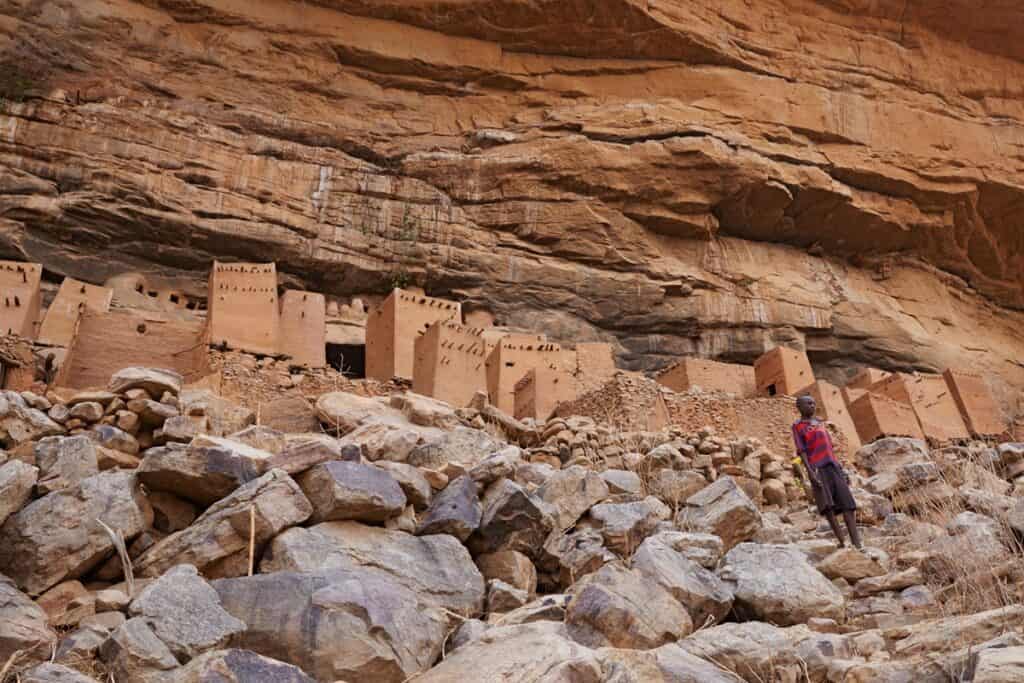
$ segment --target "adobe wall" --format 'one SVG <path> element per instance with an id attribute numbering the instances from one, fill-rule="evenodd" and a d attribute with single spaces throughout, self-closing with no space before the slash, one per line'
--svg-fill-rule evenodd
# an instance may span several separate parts
<path id="1" fill-rule="evenodd" d="M 684 393 L 695 387 L 699 387 L 706 391 L 717 391 L 726 392 L 741 397 L 751 397 L 756 395 L 756 381 L 754 368 L 750 366 L 732 364 L 697 358 L 684 358 L 658 375 L 657 382 L 677 392 Z"/>
<path id="2" fill-rule="evenodd" d="M 845 387 L 852 389 L 857 389 L 866 390 L 874 384 L 888 377 L 891 373 L 875 368 L 864 368 L 846 382 Z"/>
<path id="3" fill-rule="evenodd" d="M 577 390 L 581 393 L 598 388 L 614 376 L 617 369 L 615 362 L 613 348 L 611 344 L 601 342 L 577 343 L 575 349 L 566 353 L 570 354 L 570 363 L 576 365 L 571 371 L 575 375 Z"/>
<path id="4" fill-rule="evenodd" d="M 225 344 L 230 348 L 258 354 L 276 355 L 279 348 L 279 309 L 276 267 L 274 263 L 221 263 L 215 261 L 210 273 L 208 300 L 208 340 L 211 345 Z"/>
<path id="5" fill-rule="evenodd" d="M 482 330 L 463 326 L 447 320 L 432 324 L 414 343 L 413 392 L 439 399 L 457 407 L 463 407 L 469 404 L 476 392 L 487 390 L 486 363 L 490 347 L 485 341 Z"/>
<path id="6" fill-rule="evenodd" d="M 0 336 L 0 388 L 13 391 L 24 391 L 32 389 L 35 381 L 36 362 L 31 341 L 22 337 L 21 336 Z"/>
<path id="7" fill-rule="evenodd" d="M 325 297 L 318 293 L 295 290 L 289 290 L 284 292 L 280 299 L 280 318 L 279 322 L 280 352 L 291 357 L 291 364 L 317 368 L 326 366 L 326 306 Z"/>
<path id="8" fill-rule="evenodd" d="M 559 405 L 575 400 L 579 392 L 576 378 L 559 364 L 537 366 L 529 370 L 526 375 L 517 382 L 514 388 L 514 416 L 518 419 L 531 418 L 542 421 L 547 420 Z"/>
<path id="9" fill-rule="evenodd" d="M 845 438 L 849 448 L 853 453 L 862 446 L 858 431 L 850 414 L 842 392 L 838 387 L 824 380 L 819 380 L 799 392 L 809 394 L 815 399 L 817 406 L 817 414 L 819 418 L 832 422 Z"/>
<path id="10" fill-rule="evenodd" d="M 82 312 L 103 313 L 109 312 L 113 294 L 112 289 L 93 285 L 70 278 L 65 278 L 46 312 L 37 338 L 41 343 L 68 348 L 73 344 L 76 334 Z"/>
<path id="11" fill-rule="evenodd" d="M 854 402 L 848 409 L 862 443 L 867 443 L 884 436 L 901 436 L 924 439 L 924 435 L 913 410 L 909 405 L 878 394 L 867 392 Z"/>
<path id="12" fill-rule="evenodd" d="M 40 284 L 42 269 L 40 264 L 9 261 L 0 261 L 0 322 L 0 335 L 15 334 L 27 339 L 37 339 L 41 318 Z"/>
<path id="13" fill-rule="evenodd" d="M 757 394 L 764 396 L 785 395 L 792 396 L 815 381 L 813 371 L 805 353 L 785 347 L 776 347 L 758 358 L 754 364 L 754 368 Z"/>
<path id="14" fill-rule="evenodd" d="M 947 368 L 943 376 L 967 428 L 973 436 L 997 436 L 1007 431 L 1008 426 L 1003 420 L 1003 414 L 983 377 L 963 371 Z"/>
<path id="15" fill-rule="evenodd" d="M 416 338 L 435 322 L 452 320 L 461 323 L 461 307 L 458 303 L 395 289 L 381 305 L 369 313 L 366 325 L 366 378 L 387 381 L 395 377 L 412 380 L 413 374 Z"/>
<path id="16" fill-rule="evenodd" d="M 509 415 L 515 414 L 515 385 L 529 370 L 543 366 L 563 369 L 564 355 L 559 345 L 550 343 L 541 343 L 519 344 L 507 339 L 501 339 L 491 352 L 486 361 L 488 395 L 490 403 Z"/>
<path id="17" fill-rule="evenodd" d="M 197 381 L 210 372 L 202 321 L 182 321 L 158 312 L 145 312 L 126 309 L 117 309 L 106 313 L 85 312 L 82 317 L 76 338 L 62 372 L 61 385 L 78 389 L 106 386 L 112 374 L 126 367 L 143 366 L 171 369 L 183 375 L 186 382 Z"/>
<path id="18" fill-rule="evenodd" d="M 871 385 L 869 391 L 907 405 L 912 408 L 925 435 L 940 442 L 967 438 L 969 434 L 956 402 L 944 378 L 938 375 L 912 375 L 901 373 L 894 373 Z"/>

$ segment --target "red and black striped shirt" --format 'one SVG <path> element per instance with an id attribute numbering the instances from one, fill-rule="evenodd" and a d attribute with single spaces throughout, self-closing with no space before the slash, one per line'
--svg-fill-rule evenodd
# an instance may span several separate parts
<path id="1" fill-rule="evenodd" d="M 793 437 L 797 450 L 798 455 L 802 453 L 806 455 L 809 465 L 816 469 L 829 462 L 839 465 L 834 454 L 831 438 L 824 423 L 817 420 L 801 420 L 795 422 L 792 426 Z"/>

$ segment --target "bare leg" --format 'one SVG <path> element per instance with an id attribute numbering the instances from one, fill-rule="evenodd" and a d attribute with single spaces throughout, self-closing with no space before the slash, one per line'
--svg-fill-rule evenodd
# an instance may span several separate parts
<path id="1" fill-rule="evenodd" d="M 844 536 L 839 526 L 835 514 L 830 511 L 825 513 L 824 513 L 832 530 L 838 541 L 840 547 L 845 547 L 845 541 Z"/>
<path id="2" fill-rule="evenodd" d="M 854 511 L 847 511 L 843 513 L 846 526 L 849 531 L 850 537 L 854 546 L 859 549 L 863 548 L 858 528 L 856 522 L 856 515 Z"/>

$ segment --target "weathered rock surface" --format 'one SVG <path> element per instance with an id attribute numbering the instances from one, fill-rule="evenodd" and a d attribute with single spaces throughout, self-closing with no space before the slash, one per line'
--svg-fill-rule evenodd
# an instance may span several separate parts
<path id="1" fill-rule="evenodd" d="M 769 680 L 781 670 L 797 663 L 796 649 L 786 630 L 765 622 L 754 621 L 742 623 L 728 623 L 697 631 L 677 644 L 683 650 L 722 667 L 748 681 Z"/>
<path id="2" fill-rule="evenodd" d="M 351 522 L 328 522 L 308 528 L 293 528 L 279 535 L 270 545 L 260 566 L 262 572 L 294 571 L 313 572 L 336 569 L 382 573 L 425 598 L 457 614 L 472 615 L 478 613 L 483 605 L 485 587 L 483 578 L 465 548 L 455 539 L 447 535 L 413 536 L 409 534 Z"/>
<path id="3" fill-rule="evenodd" d="M 314 508 L 311 522 L 354 520 L 370 522 L 382 522 L 401 513 L 406 503 L 405 495 L 396 481 L 385 471 L 373 466 L 350 462 L 332 461 L 315 466 L 298 477 L 297 482 Z"/>
<path id="4" fill-rule="evenodd" d="M 602 503 L 594 506 L 589 513 L 593 524 L 600 530 L 606 546 L 621 556 L 630 555 L 656 528 L 660 522 L 671 517 L 671 510 L 663 503 L 653 496 L 649 496 L 640 501 L 625 503 Z"/>
<path id="5" fill-rule="evenodd" d="M 609 488 L 600 475 L 579 465 L 556 471 L 537 491 L 537 495 L 556 509 L 555 522 L 555 529 L 568 529 L 589 509 L 609 496 Z"/>
<path id="6" fill-rule="evenodd" d="M 432 440 L 412 450 L 408 456 L 408 463 L 414 466 L 433 469 L 441 469 L 450 462 L 469 469 L 492 453 L 500 450 L 504 445 L 483 431 L 460 427 L 443 434 L 440 438 Z"/>
<path id="7" fill-rule="evenodd" d="M 41 411 L 29 406 L 18 393 L 10 391 L 0 391 L 0 446 L 9 448 L 27 442 L 37 440 L 43 437 L 64 434 L 64 428 Z"/>
<path id="8" fill-rule="evenodd" d="M 275 683 L 315 683 L 314 679 L 309 676 L 298 667 L 242 649 L 226 649 L 209 652 L 194 659 L 186 665 L 175 670 L 166 676 L 165 683 L 207 683 L 213 681 L 220 683 L 257 683 L 273 681 Z"/>
<path id="9" fill-rule="evenodd" d="M 696 493 L 686 501 L 686 507 L 679 512 L 679 521 L 680 528 L 717 535 L 721 538 L 727 550 L 744 541 L 750 540 L 762 526 L 761 516 L 756 506 L 730 476 L 724 476 L 711 485 Z"/>
<path id="10" fill-rule="evenodd" d="M 240 486 L 259 477 L 264 466 L 271 458 L 270 454 L 240 443 L 214 437 L 198 437 L 191 445 L 172 444 L 147 450 L 138 469 L 138 477 L 148 487 L 154 490 L 167 492 L 202 505 L 208 505 L 222 499 Z"/>
<path id="11" fill-rule="evenodd" d="M 994 648 L 986 649 L 979 653 L 973 679 L 973 683 L 1013 683 L 1024 679 L 1024 647 Z"/>
<path id="12" fill-rule="evenodd" d="M 43 495 L 65 488 L 76 485 L 84 479 L 98 473 L 97 449 L 92 440 L 84 436 L 61 437 L 56 436 L 44 438 L 35 444 L 35 461 L 39 469 L 39 479 L 36 485 L 38 494 Z"/>
<path id="13" fill-rule="evenodd" d="M 47 622 L 47 614 L 25 594 L 18 590 L 12 581 L 0 573 L 0 652 L 0 658 L 6 663 L 15 652 L 21 651 L 31 660 L 39 661 L 48 657 L 51 648 L 58 638 Z"/>
<path id="14" fill-rule="evenodd" d="M 38 476 L 38 469 L 19 460 L 12 460 L 0 465 L 0 528 L 11 514 L 21 509 L 30 498 Z"/>
<path id="15" fill-rule="evenodd" d="M 151 525 L 154 514 L 133 473 L 115 470 L 88 477 L 75 486 L 60 490 L 34 501 L 9 518 L 0 531 L 0 566 L 24 591 L 36 596 L 64 579 L 80 577 L 106 559 L 114 550 L 110 537 L 97 520 L 122 533 L 128 541 Z"/>
<path id="16" fill-rule="evenodd" d="M 170 535 L 142 553 L 134 562 L 136 574 L 143 577 L 157 577 L 175 564 L 195 565 L 204 576 L 211 578 L 242 575 L 247 571 L 250 540 L 250 519 L 254 522 L 255 551 L 257 558 L 266 543 L 282 531 L 309 518 L 312 513 L 312 507 L 295 482 L 281 470 L 274 470 L 240 487 L 230 495 L 211 506 L 188 528 Z"/>
<path id="17" fill-rule="evenodd" d="M 295 665 L 319 680 L 368 680 L 399 683 L 431 666 L 440 654 L 447 631 L 448 619 L 439 608 L 385 574 L 377 572 L 335 570 L 315 573 L 278 572 L 213 582 L 225 610 L 248 625 L 247 629 L 232 640 L 233 645 Z"/>
<path id="18" fill-rule="evenodd" d="M 554 508 L 509 479 L 501 479 L 488 488 L 482 500 L 483 512 L 479 528 L 469 540 L 469 547 L 476 555 L 504 550 L 515 550 L 532 557 L 538 554 L 554 525 Z"/>
<path id="19" fill-rule="evenodd" d="M 114 631 L 99 649 L 100 656 L 116 679 L 156 683 L 161 680 L 161 674 L 178 666 L 178 661 L 164 643 L 158 638 L 144 618 L 134 618 L 128 620 Z"/>
<path id="20" fill-rule="evenodd" d="M 742 543 L 726 553 L 719 575 L 726 584 L 732 587 L 735 598 L 734 609 L 746 617 L 783 625 L 801 624 L 814 617 L 842 620 L 845 613 L 845 600 L 842 593 L 822 574 L 812 566 L 798 549 L 788 546 L 748 543 Z"/>
<path id="21" fill-rule="evenodd" d="M 178 396 L 182 388 L 183 380 L 181 375 L 171 370 L 157 368 L 129 367 L 120 370 L 113 375 L 108 385 L 109 391 L 116 394 L 126 392 L 132 389 L 145 389 L 151 396 L 160 397 L 167 391 L 174 396 Z"/>
<path id="22" fill-rule="evenodd" d="M 20 672 L 18 680 L 24 683 L 95 683 L 95 679 L 87 676 L 75 670 L 57 663 L 44 663 L 27 670 Z"/>
<path id="23" fill-rule="evenodd" d="M 449 483 L 440 493 L 435 496 L 425 512 L 415 532 L 420 535 L 441 534 L 449 534 L 464 542 L 479 528 L 483 514 L 483 508 L 477 495 L 477 485 L 469 476 L 462 476 Z"/>
<path id="24" fill-rule="evenodd" d="M 735 675 L 706 660 L 691 654 L 675 644 L 668 644 L 658 648 L 644 651 L 606 648 L 599 651 L 599 655 L 605 667 L 605 679 L 622 683 L 736 683 L 737 679 Z"/>

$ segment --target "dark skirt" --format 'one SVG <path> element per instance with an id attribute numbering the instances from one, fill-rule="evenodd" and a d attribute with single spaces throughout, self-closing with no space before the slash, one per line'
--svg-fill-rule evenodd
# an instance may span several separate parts
<path id="1" fill-rule="evenodd" d="M 824 514 L 829 512 L 840 513 L 857 510 L 857 507 L 844 474 L 838 465 L 828 462 L 815 470 L 820 485 L 811 478 L 812 490 L 819 513 Z"/>

